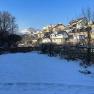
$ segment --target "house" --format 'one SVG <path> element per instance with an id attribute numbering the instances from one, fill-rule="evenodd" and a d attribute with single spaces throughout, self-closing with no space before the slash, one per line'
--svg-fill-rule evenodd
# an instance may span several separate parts
<path id="1" fill-rule="evenodd" d="M 51 39 L 49 38 L 43 38 L 42 41 L 42 43 L 51 43 Z"/>
<path id="2" fill-rule="evenodd" d="M 66 31 L 57 31 L 53 32 L 50 36 L 52 42 L 58 44 L 64 44 L 66 39 L 68 38 L 68 35 Z"/>
<path id="3" fill-rule="evenodd" d="M 53 27 L 53 32 L 58 31 L 63 31 L 65 28 L 66 27 L 62 24 L 58 24 Z"/>
<path id="4" fill-rule="evenodd" d="M 43 27 L 42 31 L 45 32 L 49 32 L 60 31 L 64 30 L 65 26 L 62 24 L 57 24 L 55 25 L 49 25 L 45 27 Z"/>
<path id="5" fill-rule="evenodd" d="M 85 18 L 81 18 L 74 20 L 73 20 L 66 26 L 64 30 L 68 33 L 69 37 L 68 39 L 70 39 L 67 41 L 73 44 L 77 44 L 79 43 L 83 44 L 81 43 L 85 44 L 86 42 L 87 35 L 87 31 L 85 30 L 88 24 L 88 20 L 84 17 Z"/>
<path id="6" fill-rule="evenodd" d="M 45 27 L 43 27 L 42 32 L 44 32 L 44 33 L 53 31 L 53 29 L 55 25 L 49 25 Z"/>
<path id="7" fill-rule="evenodd" d="M 44 32 L 40 31 L 37 33 L 38 39 L 40 38 L 43 38 L 44 36 Z"/>
<path id="8" fill-rule="evenodd" d="M 90 27 L 92 27 L 91 34 L 91 43 L 94 47 L 94 24 Z"/>
<path id="9" fill-rule="evenodd" d="M 86 28 L 81 28 L 83 29 L 76 29 L 70 30 L 72 31 L 68 33 L 69 37 L 69 42 L 73 44 L 83 44 L 83 45 L 87 43 L 88 34 L 86 30 Z"/>
<path id="10" fill-rule="evenodd" d="M 83 28 L 83 27 L 88 25 L 88 21 L 87 18 L 83 17 L 84 18 L 79 18 L 75 20 L 72 20 L 69 24 L 71 28 L 74 28 L 79 29 Z"/>

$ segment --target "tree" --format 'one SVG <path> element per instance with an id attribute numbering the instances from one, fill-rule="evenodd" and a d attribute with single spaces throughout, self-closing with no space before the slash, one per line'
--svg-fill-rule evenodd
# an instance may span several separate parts
<path id="1" fill-rule="evenodd" d="M 87 54 L 86 61 L 86 65 L 90 65 L 91 59 L 91 27 L 88 26 L 86 29 L 87 33 Z"/>
<path id="2" fill-rule="evenodd" d="M 6 33 L 4 32 L 12 33 L 12 34 L 16 32 L 17 30 L 17 24 L 15 22 L 15 17 L 10 14 L 9 12 L 5 11 L 4 12 L 0 12 L 0 32 Z"/>
<path id="3" fill-rule="evenodd" d="M 94 21 L 94 12 L 90 9 L 92 8 L 88 8 L 86 9 L 82 9 L 82 17 L 83 15 L 86 19 L 87 17 L 88 22 L 93 21 Z"/>
<path id="4" fill-rule="evenodd" d="M 94 13 L 93 11 L 92 18 L 93 24 L 94 22 Z"/>
<path id="5" fill-rule="evenodd" d="M 16 40 L 18 40 L 18 36 L 16 35 L 15 34 L 18 28 L 17 24 L 16 23 L 15 17 L 10 14 L 9 12 L 6 11 L 0 12 L 0 45 L 4 47 L 9 47 L 11 43 L 12 46 L 12 44 L 16 43 Z M 14 43 L 13 43 L 13 42 L 14 42 Z"/>
<path id="6" fill-rule="evenodd" d="M 10 47 L 13 46 L 11 47 L 15 46 L 13 47 L 17 46 L 17 42 L 21 40 L 23 38 L 19 35 L 14 34 L 10 34 L 8 37 L 8 42 Z"/>

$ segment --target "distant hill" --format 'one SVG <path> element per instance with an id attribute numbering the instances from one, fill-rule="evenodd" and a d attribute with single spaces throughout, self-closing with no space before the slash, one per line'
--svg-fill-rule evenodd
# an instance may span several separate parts
<path id="1" fill-rule="evenodd" d="M 18 33 L 21 35 L 28 34 L 26 35 L 30 34 L 33 34 L 37 32 L 38 31 L 40 31 L 38 29 L 30 28 L 25 28 L 27 29 L 20 30 Z"/>

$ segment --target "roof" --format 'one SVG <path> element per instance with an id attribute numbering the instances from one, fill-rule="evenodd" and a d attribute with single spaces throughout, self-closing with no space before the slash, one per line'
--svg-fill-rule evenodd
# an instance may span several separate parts
<path id="1" fill-rule="evenodd" d="M 70 22 L 68 23 L 70 24 L 75 23 L 81 20 L 87 20 L 87 18 L 85 17 L 81 17 L 83 18 L 79 18 L 75 20 L 73 20 Z"/>
<path id="2" fill-rule="evenodd" d="M 58 34 L 64 34 L 68 32 L 65 31 L 59 31 Z"/>

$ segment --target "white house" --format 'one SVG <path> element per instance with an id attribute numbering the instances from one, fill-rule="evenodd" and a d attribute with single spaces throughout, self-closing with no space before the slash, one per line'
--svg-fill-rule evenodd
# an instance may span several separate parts
<path id="1" fill-rule="evenodd" d="M 43 40 L 42 38 L 42 43 L 51 43 L 51 40 L 48 38 L 44 38 Z"/>
<path id="2" fill-rule="evenodd" d="M 64 43 L 66 38 L 68 38 L 68 34 L 64 31 L 59 31 L 61 32 L 53 32 L 50 36 L 51 39 L 53 43 L 59 44 L 63 44 Z"/>

